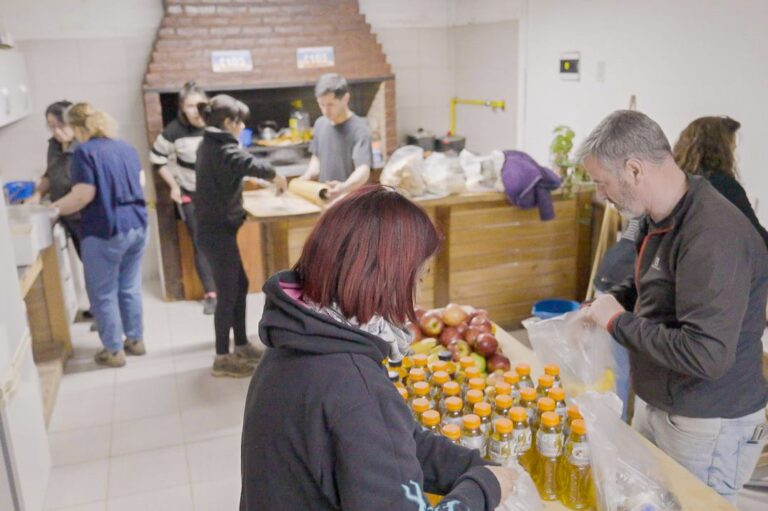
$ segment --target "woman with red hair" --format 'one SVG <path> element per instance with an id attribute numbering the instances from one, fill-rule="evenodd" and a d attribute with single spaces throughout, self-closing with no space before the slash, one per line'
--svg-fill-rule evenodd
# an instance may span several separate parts
<path id="1" fill-rule="evenodd" d="M 276 274 L 264 286 L 266 300 L 259 336 L 268 347 L 251 383 L 246 404 L 242 444 L 242 478 L 241 511 L 276 509 L 283 511 L 326 510 L 428 510 L 423 491 L 446 495 L 438 509 L 493 511 L 514 483 L 509 471 L 483 460 L 479 452 L 452 444 L 448 439 L 423 430 L 414 420 L 407 406 L 389 380 L 381 361 L 388 357 L 399 361 L 408 350 L 410 336 L 404 325 L 409 318 L 415 322 L 413 297 L 422 269 L 439 248 L 440 236 L 424 210 L 395 191 L 378 185 L 362 188 L 346 196 L 324 213 L 306 242 L 294 269 Z"/>

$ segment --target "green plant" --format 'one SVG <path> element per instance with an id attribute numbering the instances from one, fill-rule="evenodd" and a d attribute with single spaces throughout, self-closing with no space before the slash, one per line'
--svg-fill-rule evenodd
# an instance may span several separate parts
<path id="1" fill-rule="evenodd" d="M 576 162 L 572 161 L 570 154 L 573 148 L 573 140 L 575 133 L 570 127 L 563 125 L 559 125 L 553 131 L 555 136 L 550 145 L 550 152 L 553 165 L 556 169 L 562 179 L 561 187 L 564 191 L 566 196 L 570 196 L 574 185 L 578 183 L 589 181 L 589 177 L 584 168 Z"/>

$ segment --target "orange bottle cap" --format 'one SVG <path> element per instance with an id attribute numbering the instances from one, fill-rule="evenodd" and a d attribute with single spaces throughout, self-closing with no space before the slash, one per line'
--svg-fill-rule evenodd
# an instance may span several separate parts
<path id="1" fill-rule="evenodd" d="M 491 412 L 491 407 L 489 403 L 485 402 L 479 402 L 474 405 L 473 409 L 473 413 L 481 417 L 485 417 L 490 416 Z"/>
<path id="2" fill-rule="evenodd" d="M 432 364 L 430 369 L 435 373 L 441 371 L 447 371 L 448 364 L 445 361 L 439 360 L 437 361 L 436 361 Z"/>
<path id="3" fill-rule="evenodd" d="M 420 381 L 424 381 L 425 379 L 425 373 L 422 369 L 416 368 L 409 370 L 409 379 L 413 382 Z"/>
<path id="4" fill-rule="evenodd" d="M 470 379 L 477 378 L 482 376 L 482 373 L 480 369 L 476 366 L 471 366 L 467 368 L 464 370 L 466 377 Z"/>
<path id="5" fill-rule="evenodd" d="M 571 432 L 581 435 L 585 435 L 587 433 L 587 429 L 585 423 L 583 419 L 574 419 L 571 424 Z"/>
<path id="6" fill-rule="evenodd" d="M 552 387 L 554 380 L 553 376 L 552 376 L 548 374 L 543 374 L 545 375 L 541 375 L 538 379 L 539 386 L 544 387 Z"/>
<path id="7" fill-rule="evenodd" d="M 513 405 L 513 400 L 511 396 L 506 394 L 502 394 L 495 397 L 495 403 L 497 407 L 502 408 L 509 408 Z"/>
<path id="8" fill-rule="evenodd" d="M 518 364 L 515 369 L 516 371 L 520 376 L 529 375 L 531 370 L 529 365 L 527 364 Z"/>
<path id="9" fill-rule="evenodd" d="M 428 410 L 423 412 L 421 416 L 422 422 L 425 426 L 434 426 L 440 424 L 440 415 L 437 411 L 433 410 Z"/>
<path id="10" fill-rule="evenodd" d="M 495 431 L 501 434 L 511 433 L 513 429 L 513 424 L 509 419 L 503 418 L 499 418 L 494 421 L 494 427 Z"/>
<path id="11" fill-rule="evenodd" d="M 480 390 L 472 389 L 467 391 L 466 395 L 466 399 L 469 404 L 473 405 L 476 403 L 483 401 L 484 393 Z"/>
<path id="12" fill-rule="evenodd" d="M 427 367 L 428 363 L 428 356 L 424 354 L 415 354 L 417 355 L 413 355 L 412 359 L 415 366 L 420 368 Z"/>
<path id="13" fill-rule="evenodd" d="M 548 397 L 556 401 L 564 401 L 565 397 L 565 390 L 561 387 L 554 387 L 548 390 Z"/>
<path id="14" fill-rule="evenodd" d="M 475 359 L 469 356 L 464 356 L 459 359 L 459 362 L 462 369 L 466 370 L 466 369 L 475 365 Z"/>
<path id="15" fill-rule="evenodd" d="M 482 378 L 471 378 L 469 381 L 469 388 L 475 390 L 483 391 L 486 387 L 486 383 L 484 379 Z"/>
<path id="16" fill-rule="evenodd" d="M 559 423 L 559 415 L 553 412 L 544 412 L 541 417 L 541 422 L 543 426 L 550 427 L 556 427 Z"/>
<path id="17" fill-rule="evenodd" d="M 402 359 L 402 366 L 406 369 L 407 369 L 413 366 L 413 361 L 411 357 L 407 356 Z"/>
<path id="18" fill-rule="evenodd" d="M 442 385 L 442 389 L 444 394 L 448 396 L 453 396 L 458 395 L 460 391 L 460 387 L 458 383 L 454 381 L 448 381 Z"/>
<path id="19" fill-rule="evenodd" d="M 567 407 L 567 414 L 568 418 L 572 420 L 579 419 L 583 419 L 583 418 L 577 406 L 575 405 L 571 405 Z"/>
<path id="20" fill-rule="evenodd" d="M 513 385 L 519 382 L 520 378 L 518 374 L 514 372 L 510 371 L 508 371 L 503 374 L 503 378 L 506 383 L 510 385 Z"/>
<path id="21" fill-rule="evenodd" d="M 512 391 L 512 389 L 511 385 L 507 383 L 502 381 L 503 382 L 497 382 L 494 386 L 497 395 L 505 394 L 507 395 L 511 395 Z"/>
<path id="22" fill-rule="evenodd" d="M 417 398 L 412 401 L 412 408 L 414 412 L 421 413 L 425 411 L 430 409 L 430 401 L 425 398 Z"/>
<path id="23" fill-rule="evenodd" d="M 538 400 L 538 410 L 542 412 L 549 412 L 555 410 L 555 401 L 552 399 L 547 397 L 543 397 Z"/>
<path id="24" fill-rule="evenodd" d="M 408 398 L 408 393 L 406 389 L 402 387 L 398 387 L 398 390 L 401 396 L 404 400 L 407 400 Z"/>
<path id="25" fill-rule="evenodd" d="M 520 396 L 522 400 L 529 401 L 535 401 L 536 397 L 536 393 L 535 389 L 528 387 L 527 387 L 520 390 Z"/>
<path id="26" fill-rule="evenodd" d="M 521 422 L 527 420 L 527 412 L 525 408 L 517 406 L 519 407 L 514 407 L 510 409 L 509 415 L 512 420 L 516 422 Z"/>
<path id="27" fill-rule="evenodd" d="M 544 366 L 544 370 L 545 374 L 550 375 L 554 377 L 559 375 L 560 371 L 560 369 L 558 365 L 554 364 L 548 364 Z"/>
<path id="28" fill-rule="evenodd" d="M 447 373 L 443 371 L 437 371 L 433 373 L 432 378 L 433 382 L 437 385 L 441 385 L 449 381 L 449 377 Z"/>
<path id="29" fill-rule="evenodd" d="M 444 436 L 452 440 L 456 441 L 460 439 L 461 434 L 461 430 L 457 425 L 453 424 L 447 424 L 442 427 L 442 432 Z"/>
<path id="30" fill-rule="evenodd" d="M 460 411 L 463 407 L 463 402 L 461 398 L 453 396 L 446 399 L 445 402 L 446 409 L 449 411 Z"/>
<path id="31" fill-rule="evenodd" d="M 465 429 L 474 429 L 479 428 L 481 423 L 480 421 L 480 417 L 474 414 L 469 414 L 462 417 L 462 423 Z"/>
<path id="32" fill-rule="evenodd" d="M 428 395 L 430 390 L 429 384 L 423 381 L 420 381 L 413 384 L 413 391 L 416 396 L 422 397 Z"/>

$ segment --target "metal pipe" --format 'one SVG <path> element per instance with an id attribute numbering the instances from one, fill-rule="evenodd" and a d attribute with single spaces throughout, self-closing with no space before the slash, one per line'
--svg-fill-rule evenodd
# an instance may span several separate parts
<path id="1" fill-rule="evenodd" d="M 450 124 L 449 135 L 456 135 L 456 106 L 460 104 L 491 107 L 494 111 L 499 110 L 505 111 L 505 100 L 485 100 L 465 99 L 456 97 L 452 97 L 450 104 Z"/>

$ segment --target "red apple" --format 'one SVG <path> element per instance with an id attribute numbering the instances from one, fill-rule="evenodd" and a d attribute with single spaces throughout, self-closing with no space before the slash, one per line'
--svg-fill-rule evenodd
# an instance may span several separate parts
<path id="1" fill-rule="evenodd" d="M 423 315 L 419 322 L 419 326 L 424 334 L 431 337 L 437 337 L 443 331 L 443 323 L 439 313 L 430 310 Z"/>
<path id="2" fill-rule="evenodd" d="M 421 320 L 422 316 L 424 315 L 426 311 L 422 308 L 418 307 L 417 306 L 414 310 L 417 320 Z"/>
<path id="3" fill-rule="evenodd" d="M 474 309 L 469 315 L 469 319 L 470 321 L 476 317 L 483 317 L 487 319 L 489 319 L 489 314 L 487 310 L 483 309 Z"/>
<path id="4" fill-rule="evenodd" d="M 468 343 L 470 347 L 474 347 L 474 346 L 479 335 L 483 333 L 476 327 L 471 326 L 466 329 L 463 335 L 463 339 Z"/>
<path id="5" fill-rule="evenodd" d="M 486 357 L 489 357 L 495 354 L 498 348 L 498 342 L 496 338 L 491 334 L 487 333 L 482 333 L 478 336 L 474 346 L 474 350 L 478 353 Z"/>
<path id="6" fill-rule="evenodd" d="M 420 341 L 423 337 L 421 330 L 418 325 L 414 324 L 415 323 L 408 322 L 406 327 L 410 332 L 412 336 L 411 343 Z"/>
<path id="7" fill-rule="evenodd" d="M 470 326 L 478 329 L 483 333 L 492 333 L 493 328 L 491 321 L 487 317 L 479 316 L 475 316 L 470 322 Z"/>
<path id="8" fill-rule="evenodd" d="M 468 356 L 471 352 L 469 345 L 465 341 L 461 340 L 457 340 L 447 346 L 448 350 L 453 354 L 453 361 L 458 362 L 461 357 Z"/>
<path id="9" fill-rule="evenodd" d="M 457 326 L 467 319 L 468 314 L 460 305 L 453 303 L 449 303 L 445 308 L 442 315 L 444 323 L 449 326 L 453 327 Z"/>
<path id="10" fill-rule="evenodd" d="M 446 326 L 442 331 L 440 335 L 439 340 L 442 345 L 447 346 L 454 341 L 461 340 L 461 336 L 455 327 Z"/>
<path id="11" fill-rule="evenodd" d="M 510 362 L 508 358 L 503 355 L 499 353 L 494 354 L 486 359 L 488 372 L 491 373 L 497 371 L 508 371 L 510 368 Z"/>

